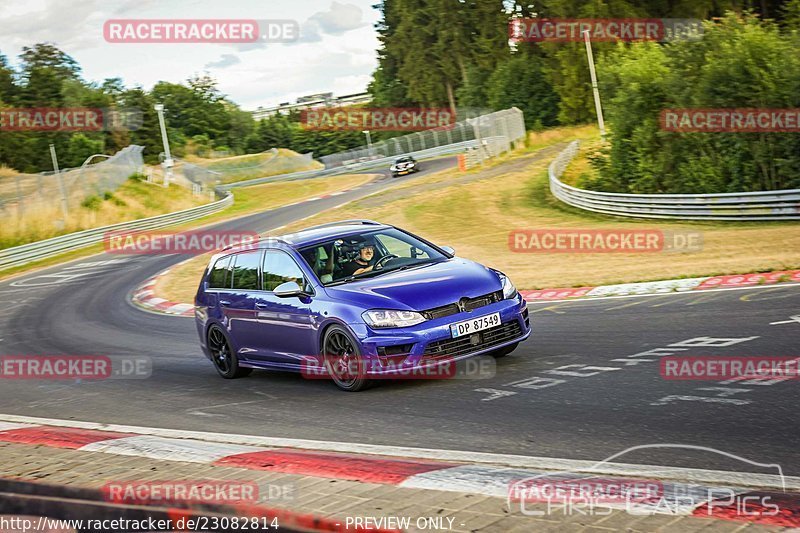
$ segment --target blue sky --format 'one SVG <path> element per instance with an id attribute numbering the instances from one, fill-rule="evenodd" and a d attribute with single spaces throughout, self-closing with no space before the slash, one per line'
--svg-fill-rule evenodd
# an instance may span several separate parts
<path id="1" fill-rule="evenodd" d="M 3 0 L 0 4 L 0 52 L 15 64 L 22 47 L 45 41 L 55 44 L 79 62 L 86 80 L 100 81 L 110 77 L 121 77 L 127 86 L 140 85 L 148 89 L 159 80 L 181 82 L 193 75 L 207 72 L 218 80 L 220 90 L 247 110 L 293 100 L 298 96 L 329 91 L 339 95 L 364 91 L 376 64 L 377 35 L 373 26 L 380 14 L 371 7 L 375 0 L 16 0 Z M 103 23 L 109 19 L 286 19 L 297 20 L 302 37 L 296 42 L 284 44 L 110 44 L 103 39 Z"/>

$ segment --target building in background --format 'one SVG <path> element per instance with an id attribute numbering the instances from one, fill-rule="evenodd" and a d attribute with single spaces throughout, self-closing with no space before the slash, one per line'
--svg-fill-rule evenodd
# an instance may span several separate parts
<path id="1" fill-rule="evenodd" d="M 332 92 L 328 92 L 304 96 L 296 99 L 295 103 L 286 102 L 272 107 L 258 107 L 252 114 L 255 120 L 269 117 L 279 113 L 284 114 L 288 114 L 292 111 L 299 111 L 304 109 L 320 107 L 336 107 L 363 104 L 371 102 L 372 98 L 370 94 L 366 92 L 334 97 Z"/>

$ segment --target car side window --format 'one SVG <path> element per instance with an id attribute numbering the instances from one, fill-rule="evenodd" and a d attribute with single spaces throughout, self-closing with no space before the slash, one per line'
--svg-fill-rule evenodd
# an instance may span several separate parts
<path id="1" fill-rule="evenodd" d="M 255 251 L 253 252 L 242 253 L 234 255 L 234 260 L 232 272 L 233 280 L 231 288 L 241 290 L 259 290 L 258 276 L 261 251 Z"/>
<path id="2" fill-rule="evenodd" d="M 208 282 L 209 288 L 228 288 L 230 284 L 225 282 L 230 281 L 230 277 L 226 280 L 230 258 L 229 256 L 218 259 L 210 273 Z"/>
<path id="3" fill-rule="evenodd" d="M 267 251 L 264 257 L 262 270 L 263 288 L 267 291 L 272 291 L 278 286 L 285 282 L 294 281 L 301 287 L 305 287 L 306 283 L 302 271 L 293 258 L 286 253 L 281 251 Z"/>
<path id="4" fill-rule="evenodd" d="M 426 259 L 430 257 L 426 251 L 412 246 L 407 242 L 388 235 L 378 234 L 376 237 L 388 252 L 403 258 L 419 258 Z"/>

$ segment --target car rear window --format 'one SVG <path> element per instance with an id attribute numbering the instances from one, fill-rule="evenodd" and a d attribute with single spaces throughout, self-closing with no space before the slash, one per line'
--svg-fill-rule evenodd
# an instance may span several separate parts
<path id="1" fill-rule="evenodd" d="M 244 253 L 234 255 L 235 259 L 234 266 L 232 270 L 233 278 L 232 288 L 240 290 L 259 290 L 258 276 L 261 253 L 261 251 Z"/>
<path id="2" fill-rule="evenodd" d="M 228 288 L 229 284 L 226 281 L 230 256 L 219 259 L 215 264 L 209 276 L 208 285 L 209 283 L 209 288 Z"/>

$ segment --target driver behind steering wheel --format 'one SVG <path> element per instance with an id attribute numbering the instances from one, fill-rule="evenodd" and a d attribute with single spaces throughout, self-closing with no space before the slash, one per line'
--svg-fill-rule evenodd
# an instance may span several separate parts
<path id="1" fill-rule="evenodd" d="M 358 255 L 351 261 L 344 264 L 342 268 L 342 275 L 346 277 L 357 275 L 373 270 L 375 262 L 375 244 L 371 241 L 365 240 L 358 244 Z"/>

